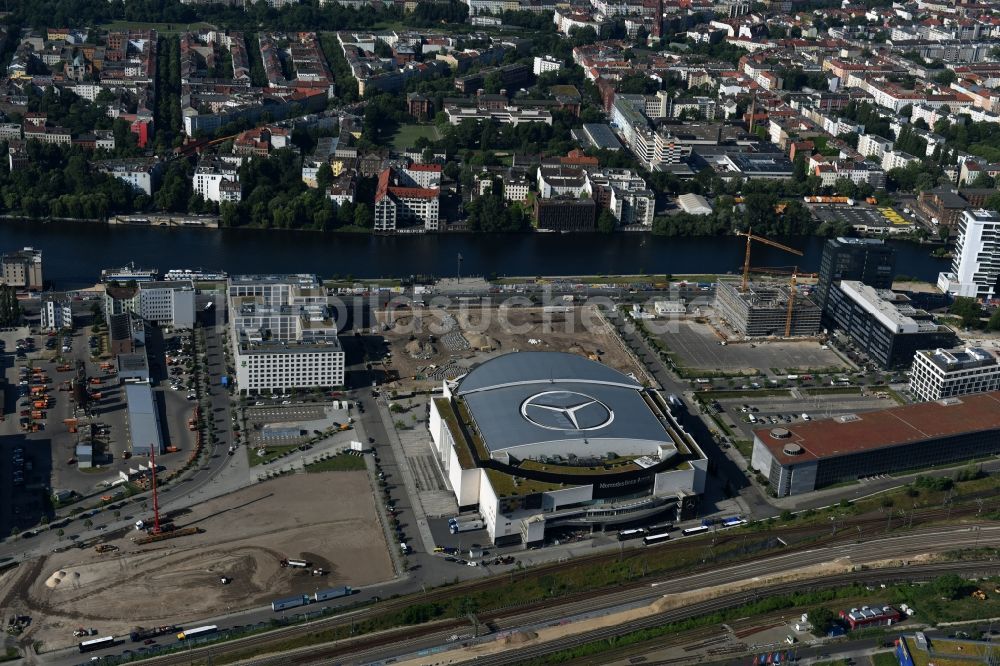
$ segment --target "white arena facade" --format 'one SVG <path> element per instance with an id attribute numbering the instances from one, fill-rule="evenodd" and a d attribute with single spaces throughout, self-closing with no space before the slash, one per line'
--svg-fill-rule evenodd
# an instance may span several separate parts
<path id="1" fill-rule="evenodd" d="M 706 456 L 671 413 L 666 400 L 656 391 L 645 389 L 637 381 L 602 364 L 573 354 L 553 352 L 515 352 L 490 359 L 455 381 L 444 382 L 444 394 L 431 402 L 429 426 L 434 452 L 449 479 L 461 509 L 478 509 L 494 544 L 543 542 L 546 530 L 557 527 L 603 529 L 662 516 L 675 521 L 695 517 L 708 470 Z"/>

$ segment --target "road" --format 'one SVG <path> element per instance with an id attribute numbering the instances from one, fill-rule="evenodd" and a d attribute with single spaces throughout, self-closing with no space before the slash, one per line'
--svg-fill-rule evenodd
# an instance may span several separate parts
<path id="1" fill-rule="evenodd" d="M 647 603 L 666 595 L 747 581 L 758 581 L 763 578 L 842 558 L 856 563 L 886 559 L 898 560 L 921 553 L 1000 545 L 1000 526 L 985 523 L 974 530 L 969 527 L 916 530 L 908 534 L 790 553 L 713 569 L 685 576 L 653 578 L 627 588 L 581 595 L 570 601 L 553 603 L 537 609 L 480 615 L 481 621 L 492 620 L 500 631 L 537 628 L 585 614 L 605 614 Z M 396 633 L 409 632 L 405 640 L 399 640 L 395 635 L 352 639 L 353 648 L 340 644 L 335 648 L 313 646 L 253 660 L 254 666 L 307 662 L 298 658 L 307 656 L 312 661 L 336 658 L 349 663 L 365 663 L 410 655 L 422 650 L 448 649 L 456 646 L 449 639 L 454 634 L 472 633 L 467 622 L 457 620 L 445 625 L 401 629 Z M 335 621 L 328 619 L 310 625 L 286 628 L 267 635 L 250 636 L 233 643 L 199 648 L 182 655 L 157 657 L 147 663 L 157 666 L 186 663 L 193 658 L 216 657 L 233 649 L 266 651 L 266 641 L 286 638 L 315 631 Z M 752 599 L 755 593 L 741 592 L 697 606 L 652 616 L 634 626 L 602 629 L 597 637 L 619 635 L 625 631 L 656 624 L 729 605 L 737 605 Z M 552 650 L 594 639 L 590 634 L 530 647 L 530 653 L 510 645 L 500 656 L 481 658 L 477 663 L 509 663 L 513 653 L 518 658 L 543 655 Z M 996 562 L 974 563 L 945 563 L 929 570 L 935 575 L 952 570 L 992 571 L 1000 567 Z M 873 580 L 894 580 L 893 569 L 879 569 L 863 573 Z M 809 585 L 809 580 L 785 584 L 789 590 Z M 782 589 L 768 590 L 761 584 L 756 593 L 776 593 Z M 918 565 L 902 568 L 902 573 L 921 570 Z M 838 577 L 824 576 L 822 582 L 837 583 Z M 359 611 L 356 620 L 368 617 L 372 611 Z M 493 636 L 485 636 L 483 642 L 496 640 Z"/>

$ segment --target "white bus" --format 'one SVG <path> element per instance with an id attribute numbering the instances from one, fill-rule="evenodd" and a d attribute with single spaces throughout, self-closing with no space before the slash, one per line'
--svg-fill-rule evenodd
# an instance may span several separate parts
<path id="1" fill-rule="evenodd" d="M 646 529 L 629 529 L 620 531 L 617 537 L 619 541 L 623 541 L 640 538 L 646 536 Z"/>
<path id="2" fill-rule="evenodd" d="M 108 637 L 97 638 L 81 642 L 78 644 L 79 652 L 84 653 L 101 649 L 113 646 L 115 644 L 115 640 L 113 636 L 106 636 Z"/>
<path id="3" fill-rule="evenodd" d="M 709 531 L 711 527 L 704 525 L 695 527 L 689 528 L 682 530 L 682 536 L 690 536 L 705 533 Z"/>
<path id="4" fill-rule="evenodd" d="M 644 545 L 653 545 L 659 543 L 664 542 L 670 539 L 669 533 L 665 533 L 654 534 L 650 534 L 646 536 L 643 540 Z"/>

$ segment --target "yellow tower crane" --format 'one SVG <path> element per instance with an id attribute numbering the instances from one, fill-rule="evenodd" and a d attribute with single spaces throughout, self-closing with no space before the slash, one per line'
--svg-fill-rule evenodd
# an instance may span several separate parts
<path id="1" fill-rule="evenodd" d="M 751 229 L 746 232 L 740 231 L 736 231 L 736 236 L 742 236 L 746 238 L 746 246 L 744 267 L 741 291 L 745 293 L 748 287 L 750 268 L 750 262 L 752 241 L 756 241 L 782 250 L 799 256 L 803 256 L 803 252 L 766 238 L 761 236 L 754 235 Z"/>

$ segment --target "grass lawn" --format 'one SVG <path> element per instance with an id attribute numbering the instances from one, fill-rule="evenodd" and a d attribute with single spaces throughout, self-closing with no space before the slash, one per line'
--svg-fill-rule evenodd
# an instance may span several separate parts
<path id="1" fill-rule="evenodd" d="M 870 659 L 873 666 L 898 666 L 899 662 L 894 653 L 895 652 L 884 652 L 871 655 Z"/>
<path id="2" fill-rule="evenodd" d="M 213 25 L 205 22 L 185 23 L 168 23 L 146 22 L 124 21 L 117 21 L 101 26 L 106 30 L 144 30 L 153 29 L 162 34 L 176 34 L 190 30 L 195 31 L 202 29 L 214 29 Z"/>
<path id="3" fill-rule="evenodd" d="M 402 149 L 412 147 L 417 138 L 422 137 L 435 141 L 440 138 L 435 126 L 431 125 L 422 125 L 410 124 L 400 126 L 391 138 L 392 145 L 398 149 Z"/>
<path id="4" fill-rule="evenodd" d="M 363 470 L 367 467 L 364 458 L 360 456 L 341 454 L 306 466 L 306 472 L 313 472 L 342 471 L 358 471 Z"/>
<path id="5" fill-rule="evenodd" d="M 265 455 L 259 457 L 257 454 L 258 449 L 254 447 L 247 447 L 247 453 L 250 466 L 257 466 L 271 461 L 290 451 L 294 450 L 299 447 L 295 445 L 290 445 L 286 446 L 267 446 Z"/>

